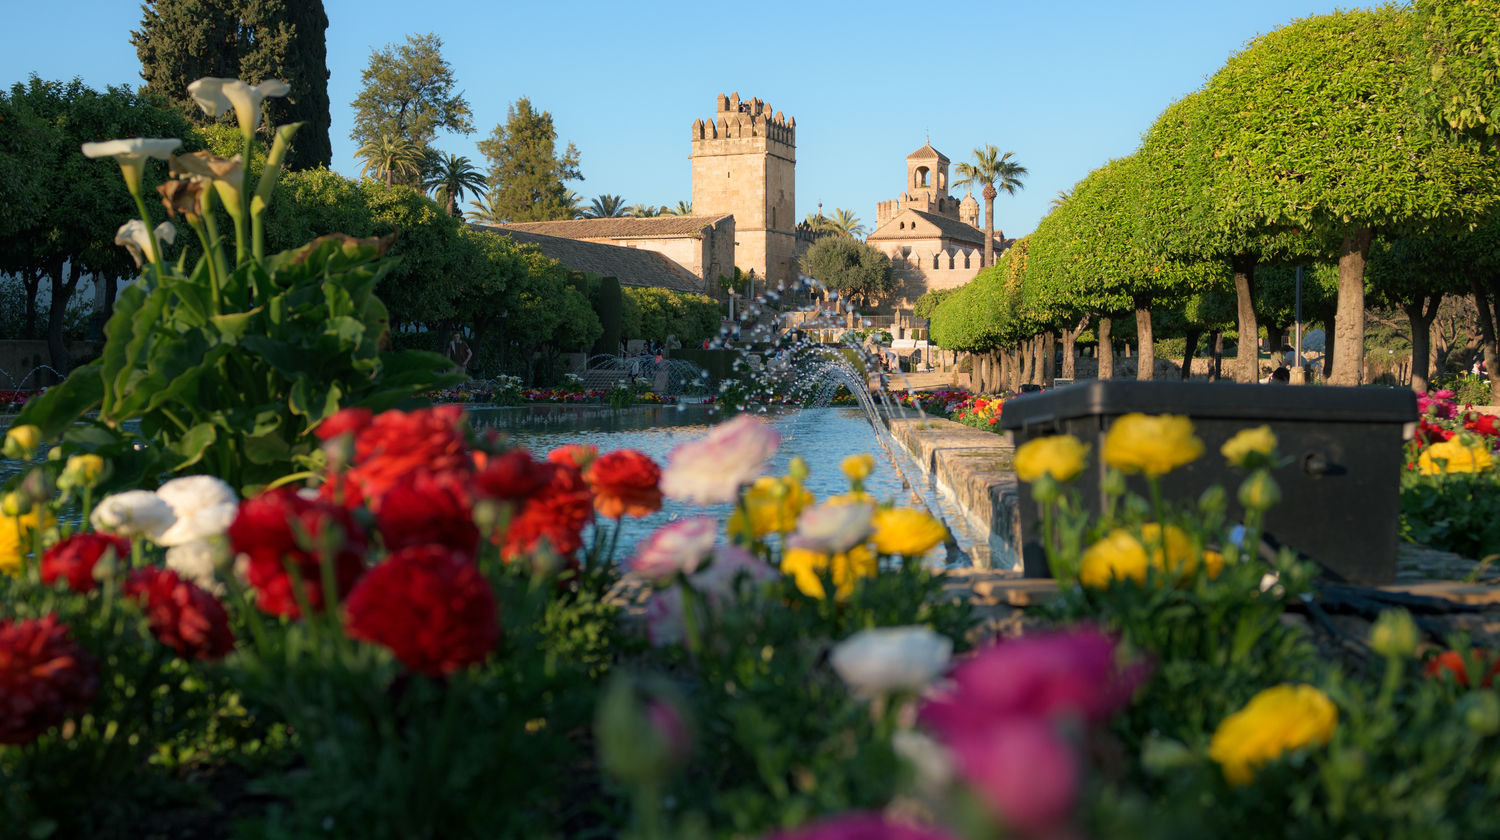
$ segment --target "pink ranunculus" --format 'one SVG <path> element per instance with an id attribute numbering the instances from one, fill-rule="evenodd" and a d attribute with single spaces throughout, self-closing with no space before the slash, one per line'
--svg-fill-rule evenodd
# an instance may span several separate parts
<path id="1" fill-rule="evenodd" d="M 1051 837 L 1066 824 L 1076 798 L 1080 774 L 1078 758 L 1072 747 L 1060 737 L 1049 721 L 1036 717 L 1018 717 L 993 724 L 985 729 L 948 743 L 955 757 L 958 773 L 1009 828 L 1022 837 Z"/>
<path id="2" fill-rule="evenodd" d="M 630 560 L 630 568 L 637 573 L 658 582 L 668 581 L 680 573 L 691 574 L 712 551 L 716 537 L 717 523 L 712 517 L 699 516 L 680 520 L 660 527 L 638 546 L 636 555 Z"/>
<path id="3" fill-rule="evenodd" d="M 1115 641 L 1096 628 L 1081 628 L 1060 632 L 1030 635 L 985 648 L 954 667 L 949 690 L 922 706 L 921 716 L 945 742 L 953 744 L 997 722 L 1015 717 L 1037 717 L 1049 720 L 1076 719 L 1088 724 L 1098 724 L 1127 704 L 1147 671 L 1143 664 L 1121 664 L 1117 659 Z"/>
<path id="4" fill-rule="evenodd" d="M 822 820 L 791 831 L 771 835 L 765 840 L 952 840 L 952 835 L 938 829 L 890 821 L 878 814 L 866 813 L 849 813 Z"/>
<path id="5" fill-rule="evenodd" d="M 680 585 L 674 585 L 669 587 L 653 591 L 647 601 L 644 608 L 646 636 L 649 643 L 656 647 L 663 647 L 682 643 L 685 638 L 684 605 L 683 593 Z"/>
<path id="6" fill-rule="evenodd" d="M 840 554 L 865 541 L 872 531 L 873 504 L 865 503 L 848 504 L 833 502 L 825 502 L 803 512 L 798 520 L 796 532 L 792 540 L 794 546 L 825 554 Z"/>
<path id="7" fill-rule="evenodd" d="M 737 597 L 737 582 L 743 577 L 751 586 L 759 586 L 781 578 L 780 572 L 742 547 L 728 545 L 715 548 L 712 554 L 712 560 L 708 567 L 693 574 L 690 580 L 696 591 L 701 592 L 714 604 L 731 601 Z"/>
<path id="8" fill-rule="evenodd" d="M 660 487 L 667 497 L 697 504 L 710 504 L 733 501 L 741 485 L 749 482 L 760 474 L 766 461 L 775 453 L 780 441 L 780 435 L 767 424 L 747 414 L 742 414 L 727 422 L 714 426 L 704 438 L 679 445 L 670 453 L 668 464 L 662 475 Z"/>
<path id="9" fill-rule="evenodd" d="M 720 610 L 736 602 L 741 592 L 737 587 L 738 581 L 744 579 L 749 587 L 758 587 L 781 576 L 777 571 L 742 548 L 735 546 L 721 546 L 712 550 L 712 562 L 708 567 L 690 575 L 687 579 L 696 596 L 692 601 L 700 631 L 707 627 L 714 611 Z M 682 643 L 685 637 L 683 586 L 679 583 L 654 591 L 645 605 L 645 622 L 648 641 L 658 647 Z"/>

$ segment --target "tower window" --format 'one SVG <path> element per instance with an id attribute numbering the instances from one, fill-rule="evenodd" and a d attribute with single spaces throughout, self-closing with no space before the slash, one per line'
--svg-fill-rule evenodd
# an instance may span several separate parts
<path id="1" fill-rule="evenodd" d="M 929 182 L 930 173 L 927 167 L 919 167 L 915 173 L 916 186 L 921 187 L 929 187 Z"/>

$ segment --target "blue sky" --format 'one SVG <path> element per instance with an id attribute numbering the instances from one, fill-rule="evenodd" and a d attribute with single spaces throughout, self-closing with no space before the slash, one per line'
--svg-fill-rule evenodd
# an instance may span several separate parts
<path id="1" fill-rule="evenodd" d="M 627 203 L 672 204 L 690 198 L 689 128 L 694 119 L 711 115 L 718 92 L 760 97 L 797 120 L 797 210 L 799 218 L 818 209 L 849 208 L 870 225 L 877 201 L 893 199 L 903 188 L 905 156 L 927 139 L 956 163 L 984 143 L 994 143 L 1031 170 L 1023 191 L 997 200 L 996 225 L 1012 237 L 1032 232 L 1053 197 L 1108 159 L 1130 153 L 1163 107 L 1196 88 L 1248 40 L 1289 21 L 1335 9 L 1327 0 L 1174 0 L 975 3 L 971 2 L 751 3 L 497 2 L 326 0 L 335 171 L 357 177 L 350 108 L 371 50 L 414 33 L 436 32 L 474 114 L 475 134 L 439 136 L 437 147 L 482 162 L 476 147 L 521 95 L 553 114 L 561 144 L 576 143 L 585 180 L 568 185 L 587 199 L 602 193 L 622 194 Z M 128 36 L 141 17 L 133 0 L 72 0 L 64 4 L 11 5 L 0 38 L 0 81 L 9 86 L 34 72 L 47 79 L 81 78 L 93 86 L 140 83 L 139 65 Z"/>

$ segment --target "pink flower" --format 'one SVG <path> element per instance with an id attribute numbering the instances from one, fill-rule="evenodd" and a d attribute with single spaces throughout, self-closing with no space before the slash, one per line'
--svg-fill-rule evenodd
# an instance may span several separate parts
<path id="1" fill-rule="evenodd" d="M 877 814 L 850 813 L 823 820 L 792 831 L 770 835 L 766 840 L 952 840 L 951 835 L 937 829 L 892 822 Z"/>
<path id="2" fill-rule="evenodd" d="M 984 730 L 950 742 L 949 746 L 955 755 L 958 772 L 1008 826 L 1022 837 L 1049 836 L 1066 824 L 1075 800 L 1079 783 L 1078 759 L 1071 746 L 1061 739 L 1049 722 L 1037 717 L 1023 717 L 997 723 Z"/>
<path id="3" fill-rule="evenodd" d="M 738 582 L 743 579 L 748 587 L 757 588 L 780 577 L 777 571 L 739 546 L 722 546 L 714 549 L 712 562 L 708 567 L 689 576 L 687 580 L 698 597 L 693 600 L 698 628 L 706 628 L 712 613 L 735 603 L 739 596 Z M 658 647 L 681 643 L 685 637 L 685 601 L 680 583 L 653 592 L 645 606 L 646 633 L 649 643 Z"/>
<path id="4" fill-rule="evenodd" d="M 775 453 L 780 441 L 779 434 L 767 424 L 747 414 L 741 414 L 733 419 L 712 428 L 704 438 L 679 445 L 669 456 L 669 462 L 662 475 L 660 487 L 667 497 L 697 504 L 709 504 L 733 501 L 740 487 L 760 474 L 766 461 Z"/>
<path id="5" fill-rule="evenodd" d="M 717 521 L 711 517 L 697 516 L 670 523 L 659 528 L 637 547 L 637 552 L 630 562 L 631 569 L 637 573 L 658 582 L 667 582 L 679 573 L 691 574 L 713 549 L 717 530 Z"/>
<path id="6" fill-rule="evenodd" d="M 1101 722 L 1127 704 L 1146 672 L 1140 664 L 1123 666 L 1117 661 L 1115 641 L 1097 629 L 1085 628 L 1062 632 L 1031 635 L 989 647 L 966 659 L 952 670 L 952 688 L 923 706 L 921 716 L 950 746 L 998 721 L 1016 717 L 1037 717 L 1050 720 L 1073 717 L 1091 725 Z"/>

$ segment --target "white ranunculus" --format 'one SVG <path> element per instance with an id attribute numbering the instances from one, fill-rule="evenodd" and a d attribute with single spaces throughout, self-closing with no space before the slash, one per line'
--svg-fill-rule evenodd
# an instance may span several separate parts
<path id="1" fill-rule="evenodd" d="M 765 463 L 779 446 L 780 435 L 767 424 L 747 414 L 742 414 L 731 420 L 713 427 L 704 438 L 679 445 L 671 453 L 661 478 L 660 488 L 667 497 L 697 504 L 710 504 L 733 501 L 736 497 L 740 486 L 760 475 Z"/>
<path id="2" fill-rule="evenodd" d="M 659 583 L 670 581 L 678 574 L 691 574 L 713 549 L 717 530 L 717 520 L 710 517 L 691 517 L 661 526 L 638 545 L 636 553 L 630 560 L 630 568 L 637 573 Z"/>
<path id="3" fill-rule="evenodd" d="M 165 566 L 214 594 L 222 594 L 225 588 L 218 581 L 216 573 L 218 567 L 227 563 L 229 559 L 229 548 L 225 539 L 221 537 L 211 537 L 173 545 L 165 553 Z"/>
<path id="4" fill-rule="evenodd" d="M 144 490 L 133 490 L 105 497 L 95 508 L 89 520 L 95 529 L 125 537 L 145 536 L 155 540 L 175 522 L 175 516 L 171 507 L 153 492 Z"/>
<path id="5" fill-rule="evenodd" d="M 225 533 L 237 514 L 239 501 L 237 494 L 226 482 L 208 475 L 196 475 L 174 479 L 165 483 L 155 493 L 172 508 L 177 521 L 155 541 L 162 546 L 175 546 L 206 538 L 219 536 Z"/>
<path id="6" fill-rule="evenodd" d="M 872 520 L 875 505 L 868 503 L 855 503 L 825 502 L 803 512 L 799 518 L 793 542 L 798 547 L 826 554 L 836 554 L 843 553 L 864 541 L 873 531 Z"/>
<path id="7" fill-rule="evenodd" d="M 188 92 L 201 109 L 210 116 L 219 116 L 232 107 L 236 113 L 242 134 L 248 137 L 254 134 L 260 123 L 262 102 L 269 96 L 281 97 L 290 92 L 290 86 L 281 80 L 269 79 L 252 86 L 238 79 L 211 77 L 203 77 L 189 84 Z"/>
<path id="8" fill-rule="evenodd" d="M 873 697 L 886 695 L 895 691 L 920 691 L 946 670 L 952 654 L 952 640 L 926 627 L 909 626 L 889 628 L 875 628 L 861 631 L 835 646 L 831 654 L 831 663 L 835 671 L 856 694 Z"/>
<path id="9" fill-rule="evenodd" d="M 938 795 L 949 786 L 955 775 L 954 760 L 948 750 L 936 740 L 924 734 L 908 729 L 901 729 L 892 734 L 891 742 L 892 750 L 913 768 L 917 789 L 929 795 Z"/>

